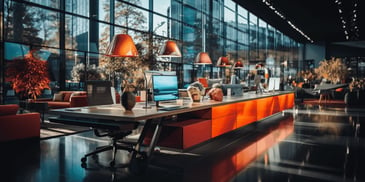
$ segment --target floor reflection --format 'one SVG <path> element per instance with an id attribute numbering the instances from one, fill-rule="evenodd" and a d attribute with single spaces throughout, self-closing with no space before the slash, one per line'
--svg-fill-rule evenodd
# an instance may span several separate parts
<path id="1" fill-rule="evenodd" d="M 266 153 L 268 149 L 276 145 L 294 132 L 293 118 L 291 114 L 287 116 L 278 116 L 266 121 L 268 123 L 257 123 L 244 128 L 219 138 L 203 146 L 184 153 L 177 153 L 169 154 L 169 152 L 163 152 L 155 157 L 152 164 L 164 167 L 168 166 L 169 170 L 174 169 L 178 172 L 181 172 L 182 179 L 178 181 L 229 181 L 243 171 L 252 161 L 256 160 L 258 156 L 265 155 L 268 157 L 274 157 Z M 209 144 L 209 149 L 206 148 Z"/>
<path id="2" fill-rule="evenodd" d="M 111 158 L 111 152 L 105 152 L 96 159 L 89 158 L 86 169 L 82 168 L 80 160 L 84 154 L 108 142 L 106 138 L 94 137 L 92 131 L 39 141 L 35 140 L 1 144 L 0 159 L 4 167 L 1 171 L 1 181 L 46 181 L 65 182 L 82 181 L 86 182 L 117 181 L 267 181 L 365 181 L 365 149 L 364 132 L 365 108 L 321 107 L 313 105 L 297 105 L 292 109 L 286 110 L 283 114 L 279 114 L 249 125 L 211 140 L 184 152 L 162 149 L 160 153 L 155 153 L 146 172 L 142 174 L 131 174 L 127 168 L 108 168 L 108 163 Z M 128 158 L 128 153 L 118 151 L 117 163 L 124 163 Z"/>

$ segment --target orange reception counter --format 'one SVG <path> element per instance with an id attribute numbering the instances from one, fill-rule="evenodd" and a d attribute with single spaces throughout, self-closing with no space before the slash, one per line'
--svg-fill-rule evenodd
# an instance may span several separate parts
<path id="1" fill-rule="evenodd" d="M 157 146 L 184 150 L 203 142 L 254 122 L 257 122 L 274 114 L 293 107 L 294 105 L 294 92 L 275 92 L 277 93 L 263 94 L 246 93 L 242 96 L 238 97 L 224 97 L 223 101 L 219 102 L 207 100 L 200 103 L 191 103 L 190 108 L 195 108 L 182 113 L 176 114 L 173 122 L 166 123 L 163 127 L 158 141 Z"/>

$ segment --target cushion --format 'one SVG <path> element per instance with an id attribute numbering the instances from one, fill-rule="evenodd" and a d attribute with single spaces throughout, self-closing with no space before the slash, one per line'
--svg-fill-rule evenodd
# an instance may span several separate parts
<path id="1" fill-rule="evenodd" d="M 68 102 L 69 102 L 70 98 L 72 93 L 67 92 L 65 93 L 64 94 L 63 101 Z"/>
<path id="2" fill-rule="evenodd" d="M 16 104 L 9 104 L 7 105 L 0 105 L 0 116 L 7 115 L 15 115 L 17 112 L 19 108 L 20 107 Z"/>
<path id="3" fill-rule="evenodd" d="M 53 100 L 54 101 L 63 101 L 63 94 L 61 93 L 56 93 L 55 95 L 54 93 Z"/>
<path id="4" fill-rule="evenodd" d="M 71 102 L 71 98 L 74 96 L 80 96 L 82 94 L 79 92 L 72 92 L 71 96 L 70 94 L 69 102 Z"/>

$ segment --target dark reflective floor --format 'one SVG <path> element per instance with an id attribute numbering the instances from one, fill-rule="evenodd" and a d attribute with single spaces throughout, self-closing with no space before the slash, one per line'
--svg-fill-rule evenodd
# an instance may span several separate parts
<path id="1" fill-rule="evenodd" d="M 229 133 L 184 152 L 173 151 L 164 149 L 154 154 L 146 171 L 142 174 L 131 173 L 127 168 L 113 168 L 107 167 L 112 153 L 103 153 L 96 159 L 88 159 L 86 168 L 82 168 L 80 160 L 83 155 L 97 146 L 107 144 L 107 139 L 94 137 L 92 132 L 88 132 L 67 136 L 38 141 L 25 141 L 1 144 L 0 157 L 1 172 L 0 177 L 1 181 L 29 181 L 66 182 L 83 181 L 87 182 L 118 181 L 269 181 L 365 181 L 365 108 L 340 108 L 325 106 L 298 105 L 294 108 L 261 121 Z M 128 153 L 119 151 L 117 159 L 119 164 L 128 161 Z"/>

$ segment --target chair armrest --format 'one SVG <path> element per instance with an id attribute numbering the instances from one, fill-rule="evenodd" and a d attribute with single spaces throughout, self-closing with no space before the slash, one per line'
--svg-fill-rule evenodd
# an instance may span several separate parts
<path id="1" fill-rule="evenodd" d="M 70 107 L 79 107 L 88 106 L 87 96 L 86 95 L 82 95 L 80 96 L 75 96 L 71 97 L 70 102 Z"/>

